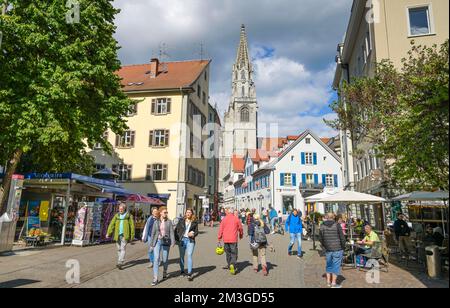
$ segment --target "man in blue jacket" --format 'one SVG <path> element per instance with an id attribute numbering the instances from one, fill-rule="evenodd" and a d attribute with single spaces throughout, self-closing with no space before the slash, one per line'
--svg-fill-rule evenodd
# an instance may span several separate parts
<path id="1" fill-rule="evenodd" d="M 148 268 L 152 268 L 154 265 L 154 254 L 153 250 L 150 249 L 151 237 L 152 232 L 154 223 L 159 219 L 159 212 L 157 208 L 153 208 L 152 211 L 152 216 L 149 217 L 144 228 L 143 234 L 142 237 L 142 241 L 145 243 L 149 243 L 149 249 L 148 254 L 150 263 L 148 267 Z"/>
<path id="2" fill-rule="evenodd" d="M 292 249 L 295 244 L 295 243 L 297 239 L 298 245 L 298 258 L 302 258 L 303 257 L 302 246 L 302 234 L 303 230 L 302 219 L 302 214 L 296 209 L 294 209 L 292 213 L 289 216 L 286 221 L 285 229 L 290 233 L 290 242 L 288 250 L 288 256 L 292 255 Z"/>

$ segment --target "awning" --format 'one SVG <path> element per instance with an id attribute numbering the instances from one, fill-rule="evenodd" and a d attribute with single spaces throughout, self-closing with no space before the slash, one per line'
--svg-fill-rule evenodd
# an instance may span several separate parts
<path id="1" fill-rule="evenodd" d="M 116 187 L 110 186 L 92 183 L 88 183 L 84 182 L 84 184 L 95 188 L 100 190 L 104 193 L 110 193 L 118 195 L 125 196 L 133 195 L 134 193 L 125 189 L 126 188 Z"/>

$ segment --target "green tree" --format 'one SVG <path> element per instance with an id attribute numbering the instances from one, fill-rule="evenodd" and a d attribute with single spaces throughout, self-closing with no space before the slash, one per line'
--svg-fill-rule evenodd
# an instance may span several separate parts
<path id="1" fill-rule="evenodd" d="M 375 76 L 356 79 L 349 84 L 344 84 L 340 92 L 340 99 L 330 106 L 338 115 L 338 119 L 326 123 L 337 129 L 349 130 L 355 143 L 368 142 L 373 144 L 385 162 L 387 179 L 393 187 L 414 190 L 449 189 L 449 60 L 449 42 L 447 41 L 441 46 L 426 47 L 413 45 L 406 59 L 403 59 L 401 69 L 395 69 L 391 62 L 387 61 L 377 64 Z M 355 149 L 354 155 L 358 157 L 360 149 Z"/>
<path id="2" fill-rule="evenodd" d="M 7 196 L 12 175 L 16 170 L 23 156 L 33 157 L 34 161 L 52 170 L 67 170 L 76 169 L 86 162 L 85 150 L 87 146 L 92 148 L 94 143 L 99 142 L 110 152 L 112 147 L 101 137 L 108 128 L 119 134 L 127 127 L 124 119 L 131 102 L 121 90 L 120 79 L 115 73 L 121 66 L 116 53 L 119 47 L 113 36 L 115 32 L 114 19 L 118 11 L 113 6 L 111 0 L 7 0 L 0 0 L 3 4 L 0 20 L 0 29 L 3 37 L 0 49 L 0 162 L 8 161 L 6 174 L 3 183 L 4 194 L 0 202 L 0 214 L 6 210 Z"/>

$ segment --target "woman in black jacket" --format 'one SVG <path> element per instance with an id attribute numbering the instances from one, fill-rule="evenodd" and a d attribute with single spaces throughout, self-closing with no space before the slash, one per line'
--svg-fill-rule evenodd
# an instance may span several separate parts
<path id="1" fill-rule="evenodd" d="M 184 218 L 179 221 L 176 227 L 175 238 L 179 246 L 180 254 L 180 261 L 181 275 L 186 276 L 185 269 L 185 256 L 187 251 L 188 259 L 188 271 L 187 276 L 190 282 L 193 280 L 193 276 L 192 272 L 193 268 L 193 254 L 195 246 L 195 239 L 198 235 L 198 223 L 196 218 L 192 209 L 187 209 Z"/>

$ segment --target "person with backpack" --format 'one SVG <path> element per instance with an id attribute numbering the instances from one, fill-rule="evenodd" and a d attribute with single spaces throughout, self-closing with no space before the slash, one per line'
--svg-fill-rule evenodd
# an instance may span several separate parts
<path id="1" fill-rule="evenodd" d="M 262 220 L 258 215 L 254 215 L 253 219 L 252 224 L 249 230 L 250 242 L 250 246 L 252 251 L 253 259 L 253 268 L 256 274 L 259 272 L 259 260 L 260 260 L 264 277 L 265 276 L 268 276 L 268 269 L 266 261 L 266 252 L 268 244 L 268 240 L 266 235 L 270 233 L 270 230 L 266 224 Z"/>
<path id="2" fill-rule="evenodd" d="M 238 241 L 243 238 L 243 227 L 239 218 L 234 215 L 234 208 L 227 208 L 227 214 L 221 222 L 219 231 L 218 236 L 218 241 L 219 243 L 223 241 L 225 250 L 228 267 L 229 270 L 232 275 L 236 275 L 236 267 L 238 256 Z"/>
<path id="3" fill-rule="evenodd" d="M 159 218 L 159 211 L 156 207 L 152 209 L 152 214 L 148 219 L 144 228 L 143 234 L 142 237 L 142 242 L 147 243 L 149 243 L 149 250 L 148 252 L 150 263 L 148 268 L 152 268 L 154 263 L 154 254 L 152 250 L 150 248 L 151 238 L 151 234 L 153 227 L 154 222 L 158 220 Z"/>
<path id="4" fill-rule="evenodd" d="M 106 237 L 109 239 L 114 232 L 114 240 L 116 244 L 118 256 L 117 269 L 122 270 L 126 254 L 126 248 L 128 244 L 134 240 L 135 234 L 135 228 L 133 216 L 127 211 L 127 206 L 123 203 L 119 203 L 119 213 L 115 215 L 110 223 L 108 228 Z"/>
<path id="5" fill-rule="evenodd" d="M 168 217 L 168 212 L 166 207 L 160 207 L 160 218 L 154 222 L 151 235 L 150 250 L 154 252 L 154 257 L 155 255 L 153 270 L 154 275 L 153 279 L 152 286 L 156 286 L 158 283 L 160 256 L 162 251 L 162 259 L 164 271 L 163 272 L 163 278 L 164 280 L 168 278 L 168 260 L 170 249 L 174 247 L 175 243 L 175 239 L 173 223 Z"/>
<path id="6" fill-rule="evenodd" d="M 176 226 L 175 239 L 179 246 L 180 256 L 180 267 L 182 276 L 187 276 L 189 281 L 193 281 L 193 254 L 196 242 L 195 239 L 199 233 L 197 220 L 192 209 L 187 209 L 185 214 L 184 219 L 180 220 Z M 187 251 L 187 262 L 188 271 L 186 275 L 185 268 L 185 257 Z"/>
<path id="7" fill-rule="evenodd" d="M 285 228 L 286 232 L 290 232 L 290 243 L 288 249 L 288 255 L 291 256 L 293 247 L 297 240 L 298 246 L 298 251 L 297 256 L 300 260 L 303 256 L 302 247 L 302 239 L 303 225 L 301 213 L 295 208 L 292 213 L 288 217 L 286 221 Z"/>
<path id="8" fill-rule="evenodd" d="M 322 246 L 325 251 L 326 257 L 326 271 L 327 283 L 328 287 L 337 288 L 341 288 L 341 285 L 337 284 L 337 279 L 341 272 L 341 267 L 346 241 L 341 225 L 335 221 L 336 217 L 333 213 L 325 214 L 324 223 L 320 227 L 320 242 Z"/>

